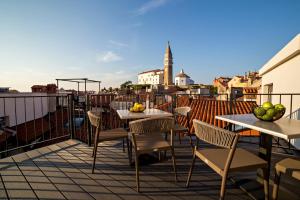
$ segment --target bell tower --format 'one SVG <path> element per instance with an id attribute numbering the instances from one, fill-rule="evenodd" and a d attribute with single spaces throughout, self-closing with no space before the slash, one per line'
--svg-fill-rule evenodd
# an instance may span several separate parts
<path id="1" fill-rule="evenodd" d="M 169 40 L 168 42 L 165 53 L 164 60 L 164 85 L 166 86 L 173 85 L 173 59 L 171 50 Z"/>

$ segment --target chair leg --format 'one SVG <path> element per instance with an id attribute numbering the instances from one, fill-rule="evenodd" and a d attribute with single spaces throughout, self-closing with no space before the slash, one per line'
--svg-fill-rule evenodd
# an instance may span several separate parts
<path id="1" fill-rule="evenodd" d="M 226 175 L 222 176 L 221 190 L 220 193 L 220 200 L 223 200 L 225 198 L 226 184 L 227 179 L 227 175 Z"/>
<path id="2" fill-rule="evenodd" d="M 172 158 L 173 162 L 173 166 L 175 177 L 175 182 L 179 181 L 178 180 L 177 175 L 176 165 L 176 161 L 175 156 L 174 149 L 175 148 L 171 147 Z"/>
<path id="3" fill-rule="evenodd" d="M 132 162 L 132 141 L 129 139 L 127 139 L 127 143 L 128 153 L 129 166 L 131 166 Z"/>
<path id="4" fill-rule="evenodd" d="M 95 136 L 94 141 L 94 146 L 92 154 L 92 157 L 94 157 L 95 153 L 96 145 L 98 145 L 97 142 L 97 138 Z"/>
<path id="5" fill-rule="evenodd" d="M 139 157 L 137 153 L 136 152 L 135 161 L 136 175 L 136 180 L 137 192 L 140 192 L 140 188 L 139 175 Z"/>
<path id="6" fill-rule="evenodd" d="M 187 181 L 186 186 L 187 187 L 189 187 L 189 185 L 192 174 L 194 167 L 196 156 L 195 151 L 197 150 L 194 149 L 193 157 L 191 167 L 189 172 Z"/>
<path id="7" fill-rule="evenodd" d="M 265 200 L 268 200 L 269 198 L 269 177 L 268 173 L 269 173 L 267 168 L 264 168 L 263 170 L 264 182 L 263 180 L 264 184 L 264 188 Z"/>
<path id="8" fill-rule="evenodd" d="M 95 165 L 97 154 L 97 152 L 98 144 L 95 144 L 94 151 L 93 155 L 94 153 L 93 157 L 95 158 L 93 160 L 92 173 L 94 173 Z"/>
<path id="9" fill-rule="evenodd" d="M 179 144 L 181 144 L 181 133 L 179 131 L 178 134 Z"/>
<path id="10" fill-rule="evenodd" d="M 127 147 L 128 155 L 129 165 L 133 164 L 132 163 L 132 153 L 130 147 L 131 149 L 131 144 L 130 146 L 131 141 L 127 138 L 126 139 Z"/>
<path id="11" fill-rule="evenodd" d="M 123 152 L 125 152 L 125 139 L 123 137 L 122 142 Z"/>
<path id="12" fill-rule="evenodd" d="M 190 142 L 189 140 L 192 150 L 193 153 L 194 150 L 194 146 L 192 138 L 192 137 L 189 133 L 189 138 Z"/>
<path id="13" fill-rule="evenodd" d="M 275 175 L 273 190 L 272 197 L 273 200 L 277 200 L 278 196 L 279 187 L 281 174 L 280 172 L 276 170 Z"/>

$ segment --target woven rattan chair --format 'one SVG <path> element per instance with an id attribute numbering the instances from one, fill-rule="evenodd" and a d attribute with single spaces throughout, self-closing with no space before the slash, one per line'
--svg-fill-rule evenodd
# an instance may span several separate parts
<path id="1" fill-rule="evenodd" d="M 92 155 L 94 159 L 93 160 L 92 173 L 94 173 L 96 157 L 97 155 L 97 151 L 98 145 L 100 142 L 116 140 L 121 139 L 126 139 L 127 141 L 127 147 L 128 145 L 128 133 L 125 129 L 121 128 L 119 128 L 101 131 L 101 119 L 100 115 L 98 115 L 90 111 L 88 111 L 88 116 L 91 124 L 95 129 L 94 147 L 93 151 L 93 155 Z"/>
<path id="2" fill-rule="evenodd" d="M 187 107 L 178 107 L 174 109 L 175 125 L 173 132 L 176 134 L 178 133 L 178 138 L 181 145 L 181 134 L 185 134 L 189 136 L 190 138 L 190 144 L 193 146 L 191 135 L 189 132 L 190 131 L 189 122 L 191 110 L 191 108 L 186 106 Z M 186 117 L 188 122 L 188 127 L 186 127 L 182 125 L 178 122 L 178 118 L 180 117 Z"/>
<path id="3" fill-rule="evenodd" d="M 134 148 L 135 154 L 136 181 L 137 185 L 137 191 L 140 192 L 139 169 L 139 155 L 146 153 L 150 153 L 155 151 L 159 152 L 160 151 L 170 150 L 172 155 L 173 165 L 175 176 L 175 181 L 177 181 L 176 164 L 174 151 L 173 144 L 173 133 L 172 129 L 174 128 L 174 119 L 169 117 L 163 118 L 152 118 L 144 119 L 133 121 L 129 123 L 131 140 Z M 170 142 L 165 140 L 162 134 L 170 131 L 171 135 Z"/>
<path id="4" fill-rule="evenodd" d="M 200 158 L 203 161 L 211 168 L 222 177 L 222 180 L 220 194 L 220 199 L 224 199 L 225 195 L 227 177 L 229 172 L 242 171 L 254 170 L 262 167 L 265 180 L 264 179 L 265 198 L 268 199 L 268 188 L 269 182 L 267 178 L 267 162 L 259 157 L 245 150 L 240 148 L 236 148 L 239 136 L 238 133 L 231 132 L 194 119 L 193 122 L 195 130 L 195 134 L 197 138 L 197 142 L 194 151 L 192 163 L 188 177 L 186 185 L 188 188 L 194 166 L 196 157 Z M 214 148 L 198 149 L 198 141 L 199 139 L 205 142 L 213 145 L 219 148 Z"/>
<path id="5" fill-rule="evenodd" d="M 286 158 L 276 163 L 275 168 L 275 177 L 273 190 L 272 199 L 276 200 L 278 197 L 278 192 L 279 188 L 280 178 L 282 174 L 286 174 L 293 177 L 294 178 L 300 180 L 300 160 L 290 159 L 292 158 Z"/>

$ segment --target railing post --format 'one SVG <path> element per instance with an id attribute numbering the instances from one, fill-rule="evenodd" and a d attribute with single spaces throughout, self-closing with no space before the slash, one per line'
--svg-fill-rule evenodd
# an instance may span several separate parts
<path id="1" fill-rule="evenodd" d="M 72 94 L 68 97 L 71 97 L 69 98 L 70 112 L 70 120 L 71 118 L 70 122 L 71 134 L 71 139 L 74 139 L 75 135 L 74 124 L 74 94 Z"/>
<path id="2" fill-rule="evenodd" d="M 92 142 L 91 143 L 92 138 L 92 134 L 90 121 L 86 118 L 88 117 L 85 117 L 86 119 L 85 118 L 87 125 L 88 141 L 88 145 L 91 146 Z M 86 95 L 86 99 L 85 97 L 86 102 L 85 111 L 85 115 L 83 116 L 87 116 L 87 111 L 91 109 L 90 98 L 90 97 L 87 93 Z"/>
<path id="3" fill-rule="evenodd" d="M 230 97 L 229 102 L 229 114 L 232 115 L 233 113 L 233 94 L 231 93 L 230 92 L 229 99 Z M 232 131 L 232 125 L 231 123 L 228 127 L 229 130 Z"/>

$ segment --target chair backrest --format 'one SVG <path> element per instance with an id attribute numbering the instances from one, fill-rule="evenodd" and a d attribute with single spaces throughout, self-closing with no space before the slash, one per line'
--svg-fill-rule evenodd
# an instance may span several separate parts
<path id="1" fill-rule="evenodd" d="M 183 107 L 178 107 L 174 109 L 174 113 L 177 114 L 185 116 L 188 116 L 191 110 L 191 108 L 187 106 Z"/>
<path id="2" fill-rule="evenodd" d="M 199 139 L 211 144 L 221 147 L 231 149 L 235 148 L 239 137 L 238 133 L 236 133 L 217 127 L 214 126 L 204 122 L 195 119 L 194 118 L 193 123 L 195 130 L 195 134 Z"/>
<path id="3" fill-rule="evenodd" d="M 100 127 L 101 118 L 100 115 L 97 115 L 91 111 L 89 111 L 87 112 L 91 125 L 98 128 Z"/>
<path id="4" fill-rule="evenodd" d="M 170 117 L 164 117 L 162 118 L 151 118 L 136 120 L 129 123 L 130 132 L 136 134 L 146 134 L 161 133 L 168 132 L 172 130 L 175 124 L 174 119 Z"/>

